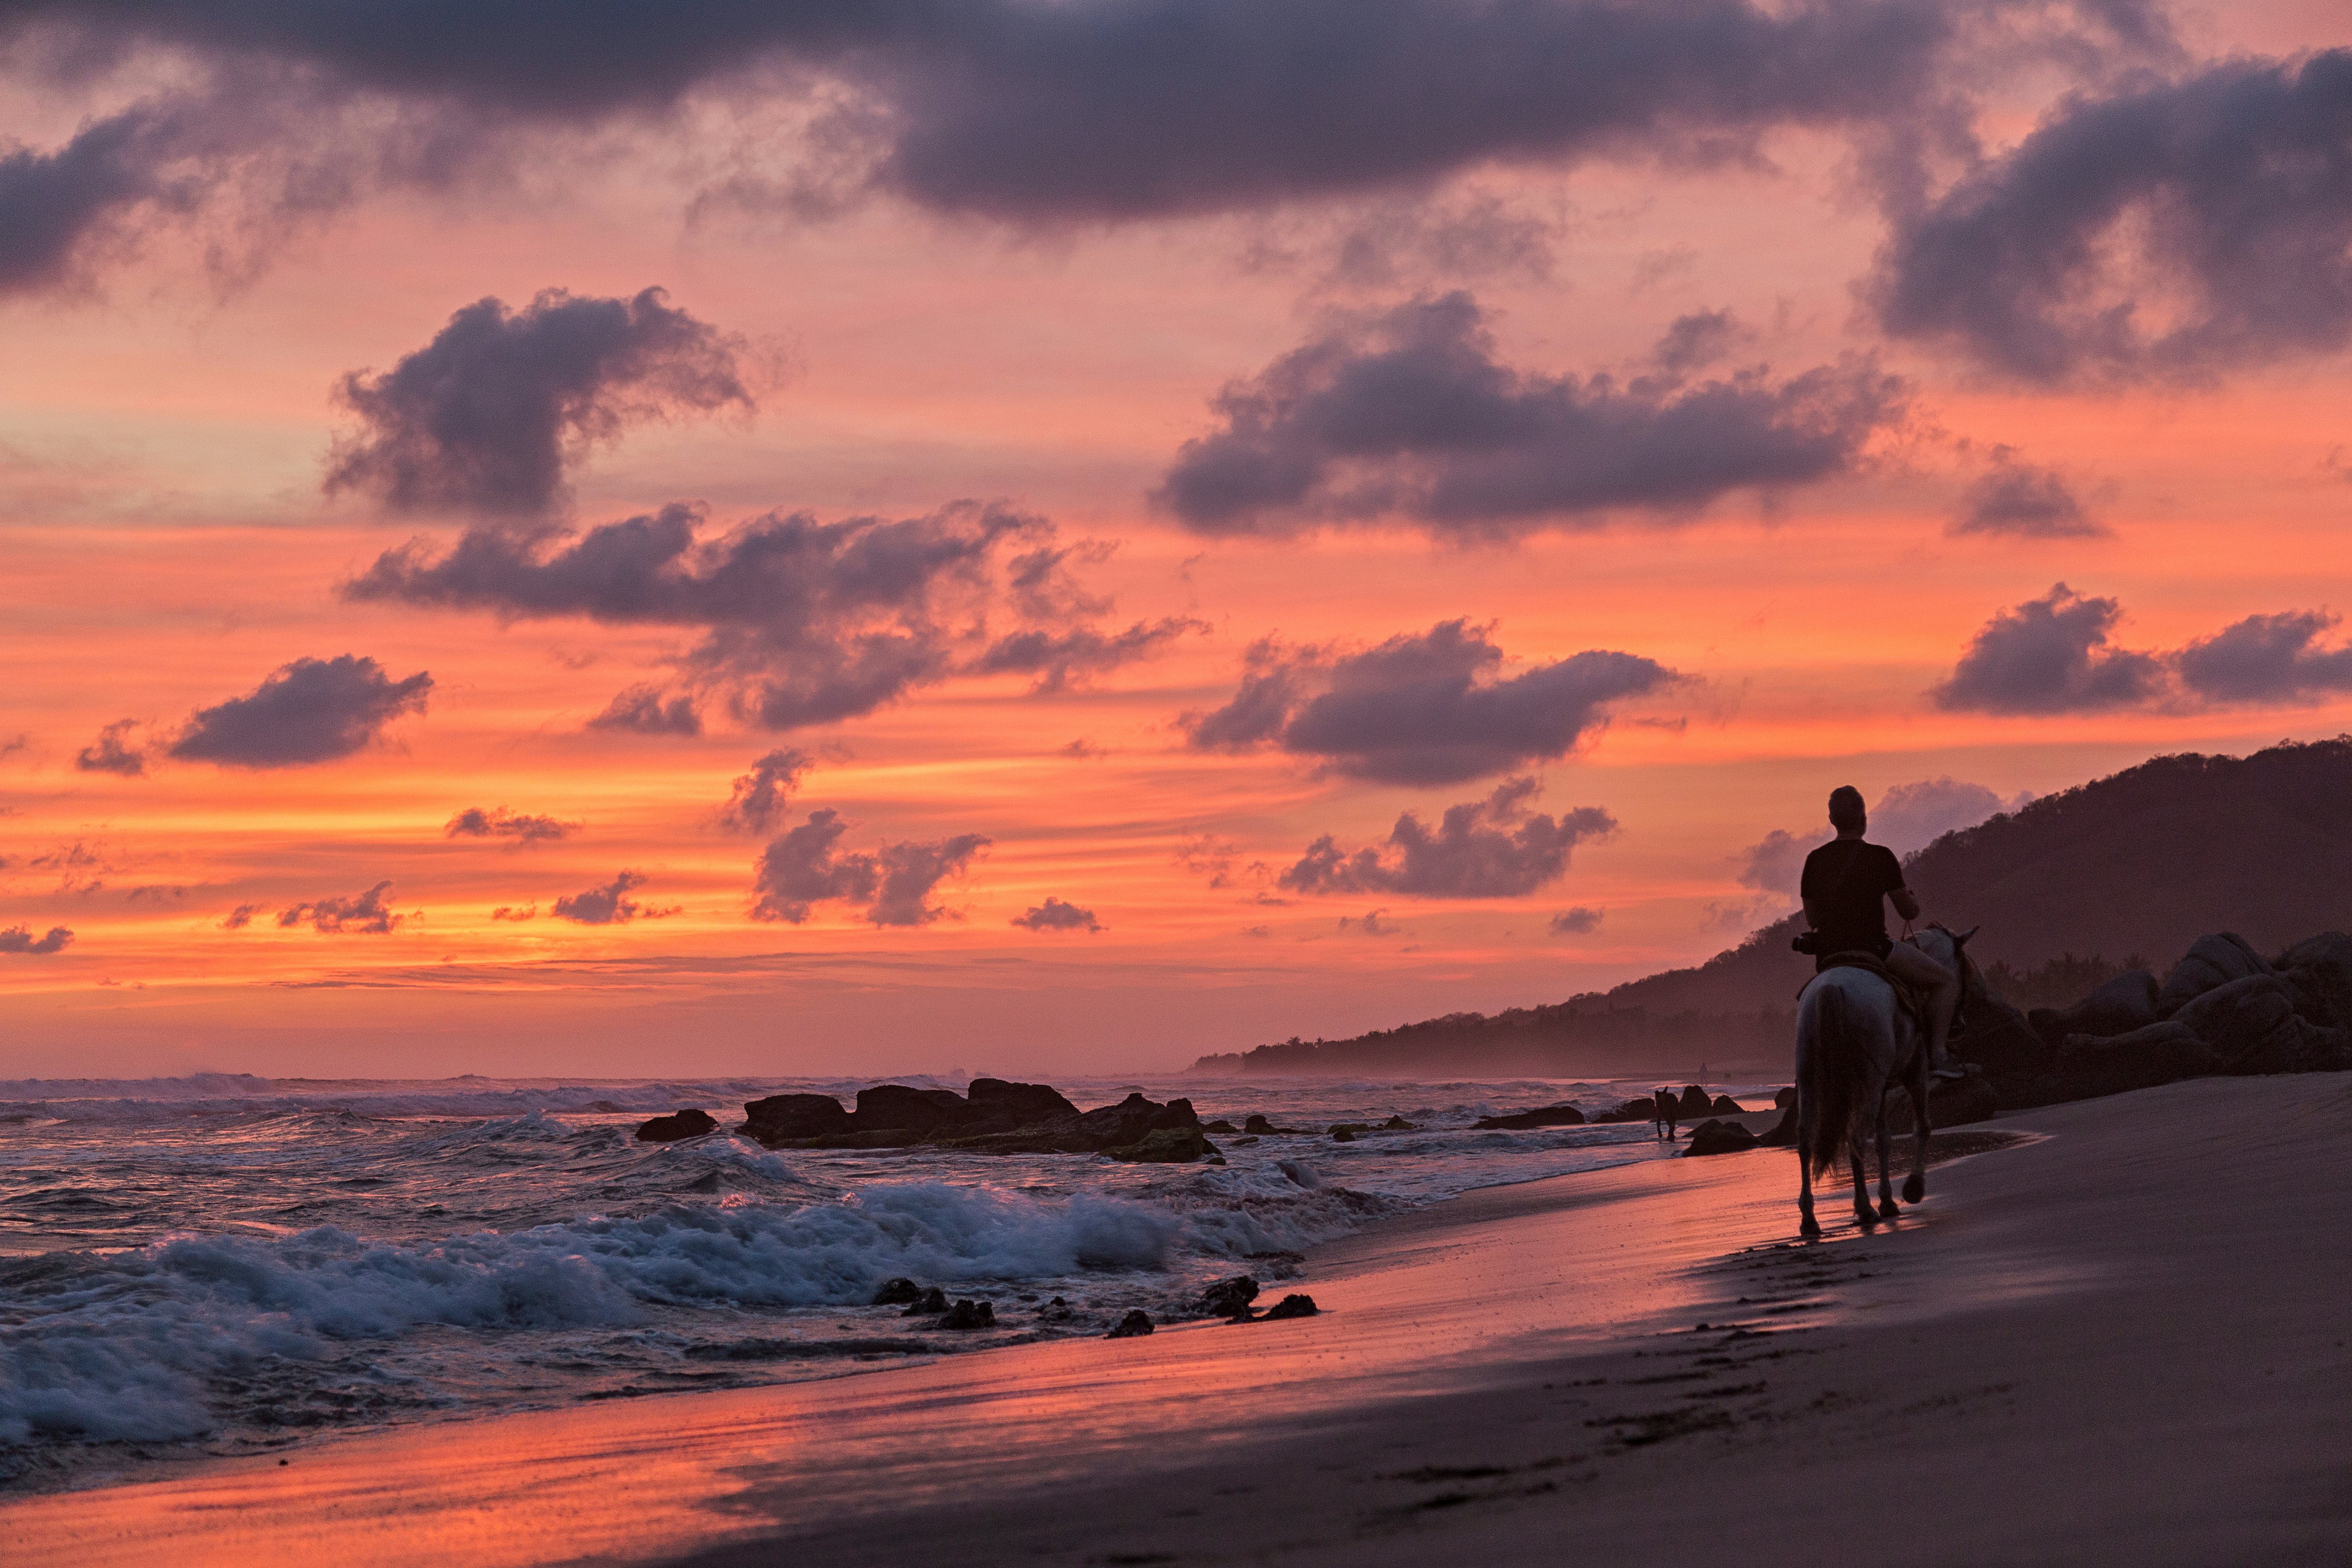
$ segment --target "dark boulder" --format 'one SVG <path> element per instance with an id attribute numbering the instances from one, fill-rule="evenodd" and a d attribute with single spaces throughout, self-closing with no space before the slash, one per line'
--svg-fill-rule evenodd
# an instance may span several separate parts
<path id="1" fill-rule="evenodd" d="M 2082 1099 L 2122 1092 L 2218 1072 L 2224 1064 L 2221 1054 L 2202 1039 L 2188 1023 L 2177 1018 L 2115 1037 L 2074 1035 L 2062 1047 L 2057 1068 L 2058 1085 L 2066 1099 Z"/>
<path id="2" fill-rule="evenodd" d="M 2000 1111 L 2002 1101 L 1993 1085 L 1985 1077 L 1973 1075 L 1958 1080 L 1934 1080 L 1929 1088 L 1930 1131 L 1989 1120 Z M 1899 1089 L 1886 1098 L 1883 1114 L 1890 1132 L 1907 1134 L 1913 1131 L 1913 1107 L 1907 1089 Z"/>
<path id="3" fill-rule="evenodd" d="M 2352 1028 L 2352 936 L 2331 931 L 2297 943 L 2282 955 L 2276 970 L 2295 987 L 2298 1013 L 2312 1023 L 2338 1029 Z"/>
<path id="4" fill-rule="evenodd" d="M 1275 1126 L 1262 1114 L 1253 1113 L 1245 1118 L 1242 1130 L 1245 1133 L 1261 1136 L 1286 1135 L 1304 1135 L 1296 1130 L 1285 1129 Z"/>
<path id="5" fill-rule="evenodd" d="M 2168 975 L 2158 994 L 2156 1008 L 2158 1018 L 2170 1018 L 2195 998 L 2231 983 L 2271 973 L 2271 967 L 2243 937 L 2231 931 L 2200 936 Z"/>
<path id="6" fill-rule="evenodd" d="M 968 1331 L 992 1328 L 996 1325 L 992 1303 L 983 1300 L 958 1300 L 942 1317 L 939 1325 L 941 1329 Z"/>
<path id="7" fill-rule="evenodd" d="M 1207 1133 L 1233 1134 L 1242 1131 L 1222 1118 L 1203 1124 L 1202 1131 Z"/>
<path id="8" fill-rule="evenodd" d="M 907 1307 L 901 1315 L 908 1317 L 943 1313 L 950 1310 L 950 1304 L 943 1290 L 936 1286 L 921 1292 L 919 1298 Z"/>
<path id="9" fill-rule="evenodd" d="M 1600 1113 L 1591 1119 L 1593 1122 L 1609 1123 L 1648 1121 L 1654 1119 L 1657 1106 L 1653 1099 L 1644 1098 L 1626 1101 L 1612 1109 Z"/>
<path id="10" fill-rule="evenodd" d="M 1340 1124 L 1330 1128 L 1328 1135 L 1333 1141 L 1342 1142 L 1353 1142 L 1360 1129 L 1358 1125 Z"/>
<path id="11" fill-rule="evenodd" d="M 1244 1275 L 1216 1282 L 1206 1288 L 1194 1304 L 1194 1310 L 1198 1315 L 1232 1318 L 1245 1312 L 1260 1292 L 1260 1286 L 1254 1278 Z"/>
<path id="12" fill-rule="evenodd" d="M 1744 1114 L 1743 1108 L 1732 1098 L 1727 1095 L 1717 1095 L 1708 1108 L 1710 1113 L 1716 1115 L 1736 1115 Z"/>
<path id="13" fill-rule="evenodd" d="M 1110 1339 L 1119 1339 L 1146 1336 L 1154 1332 L 1154 1324 L 1149 1314 L 1140 1310 L 1130 1310 L 1104 1337 Z"/>
<path id="14" fill-rule="evenodd" d="M 914 1280 L 902 1277 L 895 1277 L 883 1281 L 877 1288 L 871 1300 L 871 1305 L 906 1305 L 920 1301 L 925 1292 Z"/>
<path id="15" fill-rule="evenodd" d="M 1057 1322 L 1070 1321 L 1075 1313 L 1064 1298 L 1056 1295 L 1036 1310 L 1036 1315 L 1041 1321 Z"/>
<path id="16" fill-rule="evenodd" d="M 1979 985 L 1965 1002 L 1961 1026 L 1954 1032 L 1949 1046 L 1956 1058 L 1979 1064 L 2003 1106 L 2021 1107 L 2051 1103 L 2050 1074 L 2056 1057 L 2055 1048 L 2034 1031 L 2022 1013 Z"/>
<path id="17" fill-rule="evenodd" d="M 2056 1049 L 2071 1035 L 2115 1036 L 2132 1032 L 2157 1021 L 2159 989 L 2155 977 L 2146 970 L 2131 970 L 2106 982 L 2067 1008 L 2035 1008 L 2027 1016 L 2030 1025 L 2045 1043 Z"/>
<path id="18" fill-rule="evenodd" d="M 1787 1110 L 1794 1107 L 1797 1101 L 1797 1091 L 1792 1085 L 1777 1089 L 1774 1099 L 1774 1110 Z"/>
<path id="19" fill-rule="evenodd" d="M 963 1099 L 950 1090 L 920 1089 L 887 1083 L 858 1091 L 855 1117 L 859 1131 L 929 1131 L 943 1124 L 966 1121 L 969 1108 Z"/>
<path id="20" fill-rule="evenodd" d="M 970 1081 L 962 1122 L 976 1130 L 1010 1131 L 1077 1116 L 1076 1106 L 1049 1086 L 980 1078 Z"/>
<path id="21" fill-rule="evenodd" d="M 1381 1126 L 1382 1131 L 1418 1131 L 1417 1125 L 1410 1122 L 1400 1114 L 1392 1114 Z"/>
<path id="22" fill-rule="evenodd" d="M 1525 1130 L 1584 1124 L 1587 1120 L 1576 1105 L 1564 1103 L 1506 1115 L 1481 1118 L 1474 1125 L 1474 1130 Z"/>
<path id="23" fill-rule="evenodd" d="M 1294 1293 L 1286 1296 L 1277 1304 L 1265 1311 L 1258 1321 L 1270 1321 L 1317 1316 L 1319 1309 L 1310 1296 Z"/>
<path id="24" fill-rule="evenodd" d="M 1681 1151 L 1685 1157 L 1712 1155 L 1743 1152 L 1759 1146 L 1759 1139 L 1739 1123 L 1708 1120 L 1691 1130 L 1686 1146 Z"/>
<path id="25" fill-rule="evenodd" d="M 847 1131 L 852 1124 L 850 1115 L 833 1096 L 815 1094 L 782 1094 L 746 1103 L 745 1134 L 764 1143 L 825 1136 Z"/>
<path id="26" fill-rule="evenodd" d="M 1792 1094 L 1775 1125 L 1757 1139 L 1759 1146 L 1772 1147 L 1793 1146 L 1797 1141 L 1798 1113 Z"/>
<path id="27" fill-rule="evenodd" d="M 2261 973 L 2204 992 L 2181 1007 L 2173 1020 L 2187 1025 L 2221 1056 L 2225 1072 L 2248 1075 L 2340 1069 L 2352 1063 L 2344 1031 L 2314 1024 L 2295 1013 L 2296 988 L 2284 976 Z"/>
<path id="28" fill-rule="evenodd" d="M 669 1142 L 703 1135 L 716 1131 L 718 1124 L 715 1119 L 700 1109 L 683 1109 L 672 1114 L 653 1118 L 639 1125 L 635 1135 L 637 1141 Z"/>
<path id="29" fill-rule="evenodd" d="M 1690 1084 L 1682 1090 L 1677 1108 L 1679 1115 L 1685 1118 L 1695 1118 L 1706 1116 L 1712 1105 L 1712 1100 L 1703 1087 Z"/>

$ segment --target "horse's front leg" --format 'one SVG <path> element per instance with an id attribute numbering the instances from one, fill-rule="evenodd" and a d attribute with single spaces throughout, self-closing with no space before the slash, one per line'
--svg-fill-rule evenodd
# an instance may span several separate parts
<path id="1" fill-rule="evenodd" d="M 1930 1065 L 1924 1042 L 1915 1056 L 1907 1087 L 1915 1110 L 1915 1143 L 1913 1170 L 1903 1187 L 1904 1202 L 1916 1204 L 1923 1200 L 1926 1191 L 1925 1176 L 1931 1128 L 1929 1112 Z"/>
<path id="2" fill-rule="evenodd" d="M 1868 1127 L 1857 1125 L 1849 1134 L 1849 1152 L 1857 1226 L 1866 1231 L 1876 1226 L 1879 1216 L 1869 1200 L 1866 1162 Z"/>

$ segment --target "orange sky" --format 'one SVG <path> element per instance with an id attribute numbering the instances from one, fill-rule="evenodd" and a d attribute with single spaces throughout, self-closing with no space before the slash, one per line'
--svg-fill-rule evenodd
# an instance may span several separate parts
<path id="1" fill-rule="evenodd" d="M 206 223 L 162 225 L 68 289 L 0 300 L 0 928 L 73 931 L 62 952 L 0 956 L 0 1077 L 231 1070 L 327 1074 L 974 1070 L 1039 1073 L 1180 1064 L 1197 1053 L 1564 997 L 1711 953 L 1778 910 L 1738 881 L 1745 849 L 1776 828 L 1811 832 L 1828 788 L 1955 777 L 2010 796 L 2056 790 L 2168 750 L 2232 750 L 2352 729 L 2352 692 L 2219 706 L 2177 700 L 2042 717 L 1941 710 L 1927 698 L 1994 614 L 2064 584 L 2121 603 L 2120 646 L 2170 650 L 2249 617 L 2352 601 L 2342 354 L 2283 356 L 2192 382 L 2034 389 L 1874 331 L 1853 293 L 1886 233 L 1834 137 L 1777 132 L 1765 164 L 1680 172 L 1644 159 L 1465 172 L 1430 190 L 1034 234 L 878 200 L 826 219 L 685 210 L 680 170 L 717 155 L 709 132 L 673 125 L 502 186 L 387 193 L 270 237 L 227 279 L 205 268 Z M 650 286 L 741 343 L 757 411 L 634 425 L 572 467 L 572 526 L 698 500 L 718 528 L 767 510 L 919 516 L 958 498 L 1002 499 L 1116 550 L 1076 572 L 1116 624 L 1182 616 L 1205 626 L 1076 689 L 1034 695 L 1017 676 L 949 679 L 860 718 L 777 735 L 717 715 L 696 738 L 585 729 L 622 687 L 667 679 L 694 631 L 344 601 L 337 586 L 409 538 L 454 542 L 463 516 L 396 516 L 378 499 L 320 490 L 341 376 L 391 367 L 486 295 L 520 308 L 542 288 L 623 299 Z M 1540 374 L 1630 373 L 1675 317 L 1728 308 L 1750 329 L 1735 359 L 1787 374 L 1865 349 L 1914 383 L 1912 416 L 1842 478 L 1722 499 L 1699 515 L 1542 526 L 1512 542 L 1450 542 L 1398 521 L 1271 542 L 1200 537 L 1146 501 L 1225 383 L 1255 374 L 1336 319 L 1459 287 L 1475 292 L 1505 363 Z M 1268 879 L 1318 836 L 1376 843 L 1406 809 L 1431 820 L 1501 780 L 1413 786 L 1337 777 L 1304 756 L 1189 750 L 1178 716 L 1223 703 L 1255 638 L 1364 646 L 1460 617 L 1486 625 L 1514 672 L 1597 647 L 1643 655 L 1687 679 L 1612 707 L 1578 751 L 1542 766 L 1541 811 L 1605 806 L 1617 832 L 1573 849 L 1565 876 L 1522 898 L 1277 895 Z M 766 838 L 722 824 L 732 779 L 782 744 L 816 752 L 787 820 L 826 807 L 853 821 L 845 846 L 987 836 L 931 925 L 877 928 L 838 901 L 798 926 L 751 919 L 751 867 Z M 131 718 L 151 742 L 294 660 L 346 654 L 434 680 L 428 705 L 341 761 L 260 771 L 159 758 L 137 778 L 76 767 L 103 726 Z M 1369 222 L 1422 221 L 1486 195 L 1548 232 L 1542 268 L 1403 255 L 1370 283 L 1329 277 L 1334 237 Z M 1947 535 L 1955 500 L 2000 443 L 2062 474 L 2110 532 L 2062 540 Z M 2200 57 L 2352 40 L 2332 7 L 2277 6 L 2188 28 Z M 328 933 L 275 912 L 388 881 L 396 930 Z M 520 845 L 444 835 L 455 813 L 499 806 L 579 825 L 561 842 Z M 576 924 L 551 909 L 628 870 L 646 914 L 624 924 Z M 14 94 L 16 138 L 47 146 L 80 119 L 57 93 Z M 1051 896 L 1095 911 L 1100 931 L 1034 932 L 1009 922 Z M 2021 133 L 2050 100 L 2021 78 L 2005 121 Z M 1602 911 L 1589 931 L 1549 933 L 1570 907 Z"/>

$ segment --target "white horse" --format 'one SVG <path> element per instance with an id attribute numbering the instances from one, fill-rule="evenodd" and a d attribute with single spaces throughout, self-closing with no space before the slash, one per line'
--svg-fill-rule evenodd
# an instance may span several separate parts
<path id="1" fill-rule="evenodd" d="M 1799 995 L 1796 1055 L 1801 1233 L 1809 1239 L 1822 1236 L 1811 1196 L 1813 1176 L 1832 1168 L 1842 1148 L 1851 1161 L 1857 1225 L 1866 1231 L 1899 1212 L 1891 1189 L 1889 1135 L 1884 1114 L 1884 1097 L 1898 1085 L 1909 1091 L 1916 1131 L 1914 1167 L 1903 1188 L 1903 1201 L 1915 1205 L 1924 1197 L 1928 1136 L 1928 1061 L 1924 1030 L 1898 1006 L 1890 982 L 1866 969 L 1839 966 L 1818 974 Z M 1963 948 L 1975 931 L 1956 935 L 1940 926 L 1931 926 L 1905 940 L 1958 975 L 1966 988 L 1970 967 Z M 1868 1198 L 1864 1157 L 1873 1133 L 1878 1149 L 1880 1202 L 1874 1211 Z"/>

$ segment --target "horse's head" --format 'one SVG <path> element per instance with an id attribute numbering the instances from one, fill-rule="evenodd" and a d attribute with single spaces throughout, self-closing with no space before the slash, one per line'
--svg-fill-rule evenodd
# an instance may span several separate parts
<path id="1" fill-rule="evenodd" d="M 1966 952 L 1966 945 L 1982 927 L 1976 926 L 1964 932 L 1955 932 L 1939 921 L 1930 923 L 1909 939 L 1912 943 L 1958 976 L 1962 982 L 1964 996 L 1980 988 L 1982 982 L 1976 966 Z"/>

